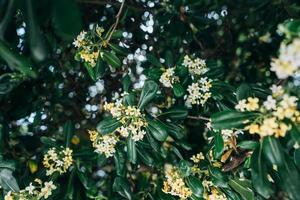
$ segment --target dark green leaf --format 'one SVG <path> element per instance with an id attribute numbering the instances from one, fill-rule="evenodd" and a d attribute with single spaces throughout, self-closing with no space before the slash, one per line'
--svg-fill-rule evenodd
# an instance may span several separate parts
<path id="1" fill-rule="evenodd" d="M 105 134 L 110 133 L 116 130 L 120 125 L 120 124 L 119 120 L 112 118 L 107 118 L 103 120 L 99 123 L 98 123 L 97 127 L 97 131 L 101 134 Z"/>
<path id="2" fill-rule="evenodd" d="M 103 60 L 105 60 L 110 66 L 114 68 L 118 68 L 121 67 L 121 63 L 122 64 L 120 59 L 113 53 L 106 51 L 101 52 L 103 53 L 102 58 L 103 56 Z"/>
<path id="3" fill-rule="evenodd" d="M 251 183 L 247 180 L 231 179 L 228 183 L 233 189 L 241 195 L 244 200 L 254 200 L 254 193 L 251 188 Z"/>
<path id="4" fill-rule="evenodd" d="M 232 110 L 226 110 L 228 111 L 224 111 L 218 112 L 212 115 L 211 119 L 213 128 L 216 129 L 224 129 L 239 128 L 244 126 L 246 122 L 257 117 L 258 115 L 257 113 L 245 112 L 240 112 Z"/>
<path id="5" fill-rule="evenodd" d="M 149 120 L 148 122 L 148 126 L 147 128 L 153 136 L 153 137 L 159 141 L 165 141 L 168 135 L 166 129 L 165 125 L 159 121 L 157 120 Z"/>
<path id="6" fill-rule="evenodd" d="M 144 86 L 142 90 L 142 91 L 138 105 L 138 107 L 142 109 L 143 108 L 153 99 L 158 89 L 158 85 L 153 81 L 151 80 L 144 82 Z"/>
<path id="7" fill-rule="evenodd" d="M 276 165 L 279 166 L 283 165 L 284 159 L 284 151 L 280 143 L 277 139 L 272 136 L 268 136 L 263 138 L 262 149 L 264 155 L 271 163 Z"/>

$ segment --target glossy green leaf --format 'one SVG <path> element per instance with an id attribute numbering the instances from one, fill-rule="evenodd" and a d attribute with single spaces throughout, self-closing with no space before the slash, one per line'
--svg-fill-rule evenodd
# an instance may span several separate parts
<path id="1" fill-rule="evenodd" d="M 114 158 L 116 170 L 117 175 L 123 177 L 125 176 L 126 164 L 126 159 L 124 153 L 123 154 L 122 149 L 117 149 L 115 155 L 114 153 Z"/>
<path id="2" fill-rule="evenodd" d="M 283 165 L 284 159 L 284 151 L 280 143 L 277 138 L 275 138 L 272 136 L 266 136 L 268 137 L 264 137 L 262 145 L 262 150 L 265 157 L 266 159 L 267 157 L 268 161 L 275 165 L 279 166 Z"/>
<path id="3" fill-rule="evenodd" d="M 244 200 L 253 200 L 255 199 L 254 194 L 253 190 L 252 192 L 251 184 L 248 180 L 230 179 L 228 183 L 230 187 L 231 187 L 237 192 L 241 195 Z"/>
<path id="4" fill-rule="evenodd" d="M 137 153 L 136 144 L 134 140 L 133 140 L 131 135 L 130 135 L 127 140 L 127 153 L 128 159 L 131 163 L 136 164 L 137 158 Z"/>
<path id="5" fill-rule="evenodd" d="M 8 192 L 9 191 L 18 192 L 20 190 L 17 182 L 12 173 L 12 170 L 4 168 L 2 169 L 0 169 L 0 184 L 4 191 Z"/>
<path id="6" fill-rule="evenodd" d="M 107 118 L 103 120 L 99 123 L 98 123 L 97 127 L 97 131 L 101 134 L 106 134 L 111 133 L 117 129 L 120 125 L 120 124 L 119 120 L 112 118 Z"/>
<path id="7" fill-rule="evenodd" d="M 185 119 L 187 117 L 188 113 L 188 112 L 187 108 L 181 107 L 176 107 L 172 108 L 158 115 L 161 116 L 165 116 L 172 119 L 176 120 Z"/>
<path id="8" fill-rule="evenodd" d="M 150 80 L 149 80 L 144 83 L 144 86 L 141 93 L 140 99 L 138 105 L 139 108 L 141 109 L 145 107 L 154 97 L 156 93 L 158 90 L 158 86 L 154 81 Z"/>
<path id="9" fill-rule="evenodd" d="M 214 157 L 217 159 L 219 159 L 223 153 L 224 149 L 224 141 L 222 136 L 221 133 L 217 132 L 216 132 L 214 136 Z"/>
<path id="10" fill-rule="evenodd" d="M 103 51 L 103 56 L 102 54 L 103 60 L 105 60 L 111 67 L 115 68 L 117 68 L 121 67 L 121 63 L 122 65 L 121 61 L 115 54 L 108 51 Z"/>
<path id="11" fill-rule="evenodd" d="M 148 54 L 146 55 L 147 61 L 149 61 L 153 66 L 160 67 L 161 67 L 161 64 L 159 60 L 152 54 Z"/>
<path id="12" fill-rule="evenodd" d="M 176 83 L 174 84 L 173 85 L 173 91 L 175 96 L 178 97 L 182 97 L 185 93 L 184 89 L 180 83 Z"/>
<path id="13" fill-rule="evenodd" d="M 189 176 L 188 178 L 187 176 L 186 182 L 188 186 L 196 197 L 202 197 L 203 195 L 204 189 L 202 183 L 199 178 L 197 178 L 193 176 Z"/>
<path id="14" fill-rule="evenodd" d="M 131 200 L 132 198 L 131 189 L 130 191 L 130 186 L 126 179 L 121 177 L 116 177 L 113 184 L 113 191 L 118 193 L 123 197 L 126 199 Z"/>
<path id="15" fill-rule="evenodd" d="M 159 141 L 165 141 L 168 135 L 166 129 L 165 125 L 160 122 L 161 121 L 155 120 L 149 120 L 148 122 L 148 126 L 147 128 L 149 131 L 153 136 L 153 137 Z"/>
<path id="16" fill-rule="evenodd" d="M 64 134 L 66 143 L 66 147 L 69 147 L 71 143 L 72 136 L 73 136 L 75 131 L 75 127 L 73 123 L 71 121 L 67 121 L 64 125 Z"/>
<path id="17" fill-rule="evenodd" d="M 37 77 L 37 73 L 32 69 L 32 64 L 25 56 L 21 55 L 10 48 L 4 41 L 0 40 L 0 58 L 4 60 L 11 68 L 17 70 L 30 77 L 35 78 Z"/>
<path id="18" fill-rule="evenodd" d="M 212 125 L 214 129 L 227 129 L 243 127 L 245 125 L 246 121 L 253 119 L 258 116 L 258 114 L 249 112 L 240 112 L 232 110 L 226 110 L 228 111 L 224 111 L 218 112 L 216 113 L 211 116 Z"/>
<path id="19" fill-rule="evenodd" d="M 33 1 L 26 1 L 26 24 L 27 24 L 26 28 L 27 28 L 29 44 L 32 56 L 37 61 L 41 61 L 45 60 L 48 54 L 48 50 L 46 44 L 45 38 L 44 37 L 37 22 L 37 17 L 36 19 Z"/>
<path id="20" fill-rule="evenodd" d="M 258 147 L 254 152 L 251 157 L 251 171 L 253 187 L 255 188 L 257 192 L 265 198 L 269 198 L 273 192 L 272 186 L 270 182 L 268 181 L 267 176 L 268 175 L 267 170 L 264 159 L 262 151 L 262 147 Z"/>

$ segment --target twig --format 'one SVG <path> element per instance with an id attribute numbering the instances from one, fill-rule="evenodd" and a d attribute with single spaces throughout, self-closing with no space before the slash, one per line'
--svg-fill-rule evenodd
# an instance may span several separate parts
<path id="1" fill-rule="evenodd" d="M 202 116 L 189 116 L 191 115 L 187 116 L 188 119 L 201 120 L 210 121 L 210 119 L 206 117 Z"/>
<path id="2" fill-rule="evenodd" d="M 106 41 L 108 44 L 110 40 L 119 22 L 120 17 L 124 6 L 125 0 L 123 0 L 121 4 L 120 8 L 116 16 L 115 15 L 116 20 L 112 27 L 112 29 L 108 36 L 106 40 Z"/>

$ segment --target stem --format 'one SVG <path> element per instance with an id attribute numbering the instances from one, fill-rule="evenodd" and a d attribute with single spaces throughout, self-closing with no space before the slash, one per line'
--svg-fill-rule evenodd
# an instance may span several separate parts
<path id="1" fill-rule="evenodd" d="M 191 115 L 187 116 L 188 119 L 201 120 L 210 121 L 210 119 L 206 117 L 200 115 L 198 116 L 189 116 Z"/>
<path id="2" fill-rule="evenodd" d="M 113 23 L 112 28 L 107 38 L 106 42 L 109 43 L 110 39 L 111 39 L 112 35 L 114 32 L 119 22 L 120 17 L 124 6 L 125 0 L 123 0 L 121 4 L 120 8 L 116 16 L 115 15 L 116 20 L 114 24 Z"/>

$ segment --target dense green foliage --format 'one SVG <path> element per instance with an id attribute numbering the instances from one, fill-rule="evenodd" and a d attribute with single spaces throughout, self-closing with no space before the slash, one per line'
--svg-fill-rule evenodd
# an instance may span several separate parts
<path id="1" fill-rule="evenodd" d="M 148 199 L 152 200 L 193 199 L 221 199 L 243 200 L 266 199 L 300 199 L 300 102 L 299 76 L 300 72 L 300 3 L 296 0 L 245 0 L 241 1 L 179 0 L 77 0 L 0 0 L 0 174 L 1 198 L 6 200 L 37 199 Z"/>

